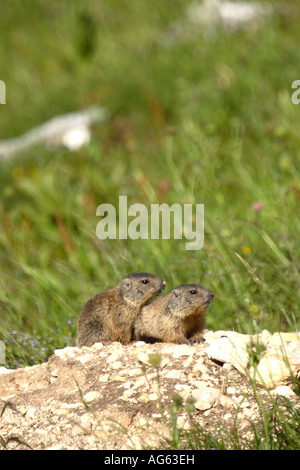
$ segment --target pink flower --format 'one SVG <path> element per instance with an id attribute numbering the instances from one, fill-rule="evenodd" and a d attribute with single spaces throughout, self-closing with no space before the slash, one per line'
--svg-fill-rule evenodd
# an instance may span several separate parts
<path id="1" fill-rule="evenodd" d="M 166 191 L 170 189 L 170 183 L 166 180 L 161 180 L 159 183 L 159 188 L 160 190 L 165 192 Z"/>
<path id="2" fill-rule="evenodd" d="M 264 203 L 260 202 L 257 202 L 252 205 L 252 210 L 257 213 L 262 211 L 263 210 L 265 206 Z"/>

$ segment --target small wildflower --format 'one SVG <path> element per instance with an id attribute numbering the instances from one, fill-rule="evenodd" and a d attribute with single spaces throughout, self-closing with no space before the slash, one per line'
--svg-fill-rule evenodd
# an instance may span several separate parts
<path id="1" fill-rule="evenodd" d="M 150 353 L 148 357 L 149 359 L 149 363 L 154 367 L 159 367 L 159 366 L 161 362 L 162 358 L 159 354 L 155 353 L 151 354 Z"/>
<path id="2" fill-rule="evenodd" d="M 260 202 L 257 202 L 252 205 L 252 210 L 257 213 L 262 211 L 263 210 L 265 206 L 264 207 L 264 203 Z"/>
<path id="3" fill-rule="evenodd" d="M 253 315 L 257 315 L 260 311 L 260 307 L 259 306 L 255 304 L 251 304 L 249 308 L 249 312 Z"/>
<path id="4" fill-rule="evenodd" d="M 252 251 L 251 246 L 249 245 L 244 245 L 242 248 L 242 250 L 243 254 L 247 255 L 251 253 Z"/>
<path id="5" fill-rule="evenodd" d="M 159 183 L 159 189 L 164 192 L 168 191 L 170 188 L 170 183 L 166 180 L 161 180 Z"/>

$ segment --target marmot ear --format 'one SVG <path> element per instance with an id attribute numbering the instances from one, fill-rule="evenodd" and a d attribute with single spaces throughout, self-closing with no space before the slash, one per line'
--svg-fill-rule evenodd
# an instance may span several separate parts
<path id="1" fill-rule="evenodd" d="M 175 290 L 174 289 L 173 294 L 175 297 L 179 297 L 180 295 L 181 294 L 177 291 Z"/>
<path id="2" fill-rule="evenodd" d="M 126 287 L 130 287 L 131 286 L 131 282 L 129 278 L 125 278 L 124 280 L 123 278 L 124 286 Z"/>

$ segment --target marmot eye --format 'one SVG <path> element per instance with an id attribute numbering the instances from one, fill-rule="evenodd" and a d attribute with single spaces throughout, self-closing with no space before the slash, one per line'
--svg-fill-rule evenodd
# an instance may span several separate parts
<path id="1" fill-rule="evenodd" d="M 146 279 L 145 279 L 143 280 L 142 281 L 143 284 L 147 284 L 150 282 Z"/>
<path id="2" fill-rule="evenodd" d="M 191 295 L 192 294 L 196 294 L 198 292 L 195 290 L 190 290 Z"/>

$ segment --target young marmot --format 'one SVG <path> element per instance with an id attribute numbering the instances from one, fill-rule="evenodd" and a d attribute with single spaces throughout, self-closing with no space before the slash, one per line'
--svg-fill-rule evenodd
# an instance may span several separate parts
<path id="1" fill-rule="evenodd" d="M 144 306 L 141 313 L 136 320 L 134 328 L 134 339 L 149 342 L 162 341 L 167 342 L 186 343 L 200 341 L 202 340 L 202 333 L 204 326 L 204 314 L 209 305 L 213 301 L 214 293 L 198 284 L 189 284 L 180 286 L 176 288 L 168 294 L 162 296 L 148 305 Z"/>
<path id="2" fill-rule="evenodd" d="M 83 346 L 90 346 L 97 342 L 110 341 L 119 341 L 125 345 L 130 342 L 135 321 L 143 306 L 151 299 L 157 295 L 164 289 L 166 282 L 149 273 L 134 273 L 126 277 L 115 287 L 101 292 L 87 302 L 82 311 L 78 320 L 76 345 L 80 347 Z"/>

